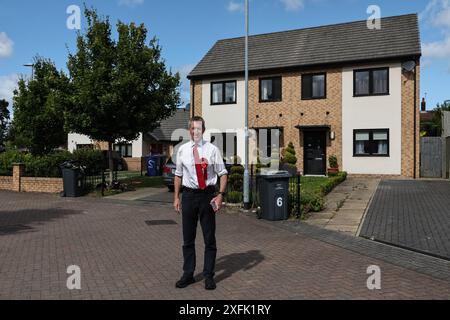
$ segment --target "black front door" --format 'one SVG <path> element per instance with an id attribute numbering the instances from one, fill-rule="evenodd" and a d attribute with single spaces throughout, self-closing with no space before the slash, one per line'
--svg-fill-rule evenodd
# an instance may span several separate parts
<path id="1" fill-rule="evenodd" d="M 304 131 L 304 170 L 305 174 L 312 175 L 326 175 L 326 131 Z"/>

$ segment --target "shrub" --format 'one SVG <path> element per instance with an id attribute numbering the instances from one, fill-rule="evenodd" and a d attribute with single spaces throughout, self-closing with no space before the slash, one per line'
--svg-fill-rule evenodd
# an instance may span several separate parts
<path id="1" fill-rule="evenodd" d="M 243 175 L 238 173 L 234 173 L 234 174 L 229 175 L 228 180 L 229 187 L 231 191 L 242 191 L 243 187 Z"/>
<path id="2" fill-rule="evenodd" d="M 12 171 L 13 163 L 20 162 L 25 164 L 25 176 L 38 177 L 62 177 L 60 166 L 65 161 L 73 160 L 78 161 L 83 167 L 84 165 L 87 169 L 86 175 L 93 171 L 101 169 L 103 164 L 102 157 L 102 152 L 99 150 L 76 150 L 73 154 L 67 151 L 56 151 L 46 155 L 38 156 L 34 156 L 29 153 L 25 153 L 15 150 L 11 150 L 0 154 L 0 175 L 12 175 Z"/>
<path id="3" fill-rule="evenodd" d="M 230 170 L 230 174 L 244 174 L 244 167 L 242 166 L 232 166 Z"/>
<path id="4" fill-rule="evenodd" d="M 86 174 L 97 173 L 102 170 L 105 170 L 106 168 L 103 154 L 101 150 L 84 149 L 80 149 L 73 152 L 73 160 L 77 161 L 81 165 L 86 167 Z"/>
<path id="5" fill-rule="evenodd" d="M 321 211 L 324 207 L 324 200 L 323 195 L 312 193 L 306 192 L 301 194 L 301 202 L 302 214 L 306 213 L 310 211 L 317 212 Z"/>
<path id="6" fill-rule="evenodd" d="M 61 177 L 61 173 L 60 164 L 68 160 L 72 160 L 72 154 L 66 150 L 61 152 L 56 152 L 49 154 L 41 156 L 30 156 L 25 162 L 25 175 L 35 177 Z"/>
<path id="7" fill-rule="evenodd" d="M 12 175 L 13 167 L 13 163 L 21 162 L 24 163 L 26 159 L 26 158 L 30 156 L 22 152 L 15 150 L 9 150 L 0 154 L 0 175 L 8 175 L 8 176 Z"/>
<path id="8" fill-rule="evenodd" d="M 337 157 L 335 155 L 331 155 L 329 158 L 329 164 L 330 168 L 338 168 L 338 164 Z"/>
<path id="9" fill-rule="evenodd" d="M 243 193 L 239 191 L 231 191 L 227 193 L 226 197 L 226 201 L 230 203 L 241 203 L 243 200 Z"/>
<path id="10" fill-rule="evenodd" d="M 288 146 L 285 148 L 283 152 L 282 165 L 283 168 L 291 173 L 295 173 L 297 170 L 296 166 L 297 160 L 297 159 L 294 146 L 292 142 L 289 142 Z"/>

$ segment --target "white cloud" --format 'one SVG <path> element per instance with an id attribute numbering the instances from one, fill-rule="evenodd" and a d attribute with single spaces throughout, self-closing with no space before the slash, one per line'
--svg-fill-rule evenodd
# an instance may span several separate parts
<path id="1" fill-rule="evenodd" d="M 142 5 L 144 2 L 144 0 L 119 0 L 119 5 L 123 6 L 134 7 L 139 6 L 137 5 Z"/>
<path id="2" fill-rule="evenodd" d="M 19 75 L 17 74 L 9 74 L 11 75 L 4 76 L 0 76 L 0 99 L 5 99 L 8 101 L 12 101 L 13 93 L 14 89 L 18 86 L 17 85 L 19 79 Z"/>
<path id="3" fill-rule="evenodd" d="M 450 36 L 449 36 L 444 39 L 445 40 L 435 42 L 425 43 L 422 45 L 423 55 L 428 58 L 450 58 Z"/>
<path id="4" fill-rule="evenodd" d="M 421 21 L 429 25 L 433 28 L 438 30 L 442 35 L 442 40 L 431 42 L 423 42 L 422 47 L 423 55 L 425 59 L 443 59 L 449 61 L 449 73 L 450 71 L 450 0 L 431 0 L 428 4 L 425 10 L 421 13 L 419 17 Z"/>
<path id="5" fill-rule="evenodd" d="M 0 76 L 0 99 L 4 99 L 8 101 L 9 105 L 8 107 L 11 113 L 11 118 L 13 117 L 12 113 L 12 109 L 13 91 L 17 88 L 17 84 L 19 79 L 19 75 L 17 74 L 9 74 L 11 75 L 4 76 Z"/>
<path id="6" fill-rule="evenodd" d="M 195 66 L 194 64 L 186 64 L 176 68 L 176 71 L 180 73 L 181 86 L 180 91 L 182 103 L 183 104 L 189 103 L 190 95 L 190 81 L 186 78 L 187 76 L 192 70 Z"/>
<path id="7" fill-rule="evenodd" d="M 425 10 L 420 14 L 419 18 L 424 21 L 436 27 L 445 27 L 450 28 L 450 0 L 431 0 L 428 4 Z"/>
<path id="8" fill-rule="evenodd" d="M 13 41 L 9 38 L 5 32 L 0 32 L 0 58 L 3 58 L 11 56 L 13 52 L 13 45 L 14 45 Z"/>
<path id="9" fill-rule="evenodd" d="M 304 8 L 304 0 L 280 0 L 284 5 L 286 10 L 289 11 L 296 11 L 300 10 Z"/>
<path id="10" fill-rule="evenodd" d="M 240 2 L 238 2 L 230 1 L 228 5 L 227 10 L 231 12 L 243 12 L 245 10 L 244 5 L 244 3 Z"/>

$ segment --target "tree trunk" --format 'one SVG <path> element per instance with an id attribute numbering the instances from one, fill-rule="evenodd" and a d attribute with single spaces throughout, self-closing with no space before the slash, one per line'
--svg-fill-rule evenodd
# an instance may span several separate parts
<path id="1" fill-rule="evenodd" d="M 112 154 L 112 142 L 108 142 L 108 154 L 109 172 L 109 182 L 110 186 L 112 186 L 113 180 L 113 176 L 114 164 Z"/>

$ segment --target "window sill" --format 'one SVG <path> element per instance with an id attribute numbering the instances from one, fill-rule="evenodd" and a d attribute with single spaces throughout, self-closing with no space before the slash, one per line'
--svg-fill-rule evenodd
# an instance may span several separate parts
<path id="1" fill-rule="evenodd" d="M 259 103 L 271 103 L 282 102 L 282 100 L 259 100 Z"/>
<path id="2" fill-rule="evenodd" d="M 367 157 L 365 158 L 370 157 L 368 158 L 373 157 L 377 158 L 382 157 L 387 158 L 391 156 L 389 154 L 385 155 L 377 155 L 373 154 L 373 155 L 368 154 L 364 154 L 360 155 L 354 154 L 353 157 L 362 158 Z"/>
<path id="3" fill-rule="evenodd" d="M 301 100 L 303 101 L 314 100 L 323 100 L 327 99 L 326 95 L 325 97 L 320 97 L 304 98 L 302 96 Z"/>
<path id="4" fill-rule="evenodd" d="M 353 96 L 354 98 L 361 97 L 365 97 L 380 96 L 388 96 L 391 94 L 387 93 L 382 93 L 384 94 L 372 94 L 358 95 L 354 94 Z"/>
<path id="5" fill-rule="evenodd" d="M 225 103 L 211 103 L 210 106 L 214 106 L 229 105 L 234 105 L 238 103 L 236 102 L 229 102 Z"/>

